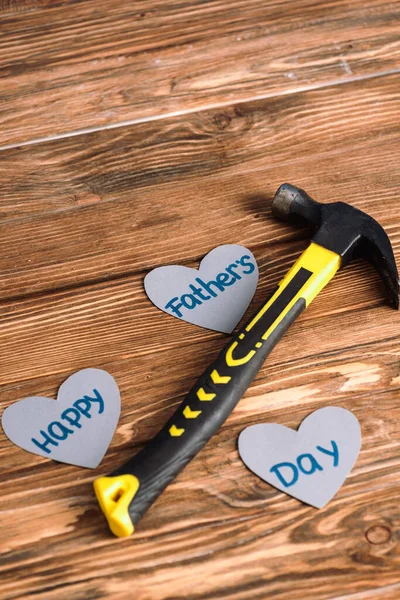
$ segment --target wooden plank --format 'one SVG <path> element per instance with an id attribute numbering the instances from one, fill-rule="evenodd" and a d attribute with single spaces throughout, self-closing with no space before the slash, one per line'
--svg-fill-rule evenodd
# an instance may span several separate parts
<path id="1" fill-rule="evenodd" d="M 371 0 L 367 4 L 362 0 L 323 2 L 306 0 L 263 2 L 256 0 L 179 1 L 143 0 L 139 2 L 92 0 L 78 3 L 72 0 L 68 2 L 1 2 L 0 70 L 1 84 L 0 111 L 0 146 L 15 145 L 47 137 L 61 136 L 84 129 L 108 127 L 131 121 L 139 121 L 262 97 L 286 94 L 303 89 L 399 70 L 399 3 Z"/>
<path id="2" fill-rule="evenodd" d="M 188 340 L 202 342 L 213 339 L 221 345 L 225 337 L 179 321 L 155 308 L 145 296 L 141 276 L 135 276 L 127 281 L 101 284 L 11 302 L 2 306 L 2 316 L 0 324 L 0 343 L 2 350 L 0 358 L 0 382 L 4 384 L 35 377 L 38 372 L 43 375 L 73 370 L 92 364 L 100 364 L 108 360 L 122 360 L 128 357 L 155 355 L 164 349 L 166 339 L 171 352 Z M 377 276 L 367 265 L 359 265 L 359 269 L 352 267 L 339 274 L 325 294 L 325 302 L 318 301 L 317 306 L 313 308 L 313 314 L 326 317 L 335 314 L 349 318 L 347 313 L 380 305 L 386 301 L 378 283 Z M 285 258 L 272 274 L 262 268 L 260 284 L 252 310 L 285 274 L 295 256 L 301 253 L 298 245 L 298 251 L 291 251 L 288 255 L 282 247 L 281 253 Z M 377 333 L 371 325 L 370 335 L 389 335 L 394 317 L 391 308 L 381 307 L 381 326 Z M 359 335 L 352 333 L 359 344 L 365 339 L 368 319 Z"/>
<path id="3" fill-rule="evenodd" d="M 270 255 L 269 265 L 281 260 L 279 243 L 304 237 L 304 233 L 269 218 L 269 205 L 275 189 L 285 180 L 302 185 L 320 201 L 332 201 L 344 198 L 377 218 L 388 231 L 397 252 L 399 245 L 397 199 L 400 187 L 396 176 L 397 154 L 393 149 L 398 137 L 398 117 L 400 106 L 398 76 L 392 76 L 294 95 L 282 102 L 275 99 L 255 102 L 223 113 L 232 120 L 228 127 L 221 130 L 215 124 L 218 113 L 211 111 L 186 117 L 139 125 L 115 132 L 104 132 L 3 152 L 0 181 L 1 210 L 4 216 L 0 236 L 0 255 L 2 259 L 0 297 L 4 300 L 55 289 L 64 289 L 144 273 L 156 266 L 173 262 L 193 265 L 215 245 L 225 243 L 242 243 L 263 257 Z"/>
<path id="4" fill-rule="evenodd" d="M 128 402 L 124 413 L 126 418 L 138 419 L 143 426 L 154 428 L 143 430 L 146 440 L 163 421 L 176 395 L 180 398 L 191 386 L 226 341 L 226 336 L 204 331 L 191 325 L 176 322 L 167 316 L 154 320 L 158 331 L 163 331 L 163 336 L 146 335 L 146 331 L 137 330 L 134 319 L 124 319 L 127 324 L 126 342 L 119 331 L 120 325 L 117 320 L 120 307 L 111 305 L 114 319 L 102 317 L 109 322 L 109 333 L 102 347 L 89 337 L 90 320 L 80 329 L 70 325 L 65 317 L 64 339 L 59 332 L 61 328 L 54 317 L 52 328 L 47 327 L 47 336 L 36 326 L 35 335 L 39 342 L 33 347 L 34 336 L 26 343 L 22 326 L 33 320 L 28 311 L 13 321 L 16 327 L 2 329 L 1 346 L 4 350 L 2 360 L 2 409 L 17 397 L 30 394 L 33 388 L 54 396 L 56 388 L 70 372 L 91 365 L 113 368 Z M 286 337 L 274 351 L 261 373 L 274 374 L 284 390 L 288 380 L 300 381 L 312 375 L 304 369 L 315 369 L 327 360 L 338 360 L 341 351 L 344 356 L 365 352 L 370 357 L 369 347 L 376 343 L 376 348 L 389 344 L 392 356 L 399 356 L 394 350 L 400 332 L 392 325 L 399 317 L 391 308 L 377 306 L 336 312 L 331 300 L 324 292 L 294 326 L 291 335 Z M 260 409 L 258 404 L 258 382 L 251 389 L 256 396 L 254 406 L 248 400 L 246 404 L 250 411 Z M 72 331 L 77 334 L 72 345 L 75 353 L 67 351 L 68 335 Z M 337 306 L 346 295 L 340 293 L 342 287 L 338 279 L 335 297 Z M 177 368 L 171 371 L 164 366 L 177 360 Z M 43 320 L 46 327 L 47 310 L 43 306 Z M 367 383 L 380 382 L 380 377 L 374 376 Z M 189 368 L 183 368 L 185 354 Z M 38 376 L 46 381 L 44 390 L 42 381 L 37 381 Z M 102 333 L 107 329 L 104 325 L 98 328 Z M 294 403 L 304 399 L 296 395 Z M 327 306 L 332 311 L 327 319 Z M 91 352 L 86 348 L 92 340 Z M 398 383 L 394 374 L 392 383 Z M 285 372 L 287 379 L 280 380 Z M 115 327 L 117 333 L 113 336 L 112 331 Z M 317 341 L 318 353 L 314 353 Z M 53 364 L 49 361 L 54 353 Z M 44 356 L 39 355 L 40 346 Z M 68 314 L 68 303 L 64 312 Z M 159 419 L 154 426 L 153 419 Z M 165 339 L 171 340 L 165 345 Z"/>
<path id="5" fill-rule="evenodd" d="M 106 201 L 131 198 L 135 190 L 174 182 L 185 183 L 195 178 L 227 175 L 263 168 L 280 167 L 313 156 L 338 158 L 343 151 L 354 150 L 351 158 L 355 161 L 358 147 L 370 143 L 374 148 L 384 137 L 397 139 L 399 108 L 399 74 L 355 83 L 212 110 L 114 130 L 95 133 L 2 152 L 0 164 L 0 221 L 48 212 L 80 208 Z M 394 179 L 388 172 L 387 179 Z"/>

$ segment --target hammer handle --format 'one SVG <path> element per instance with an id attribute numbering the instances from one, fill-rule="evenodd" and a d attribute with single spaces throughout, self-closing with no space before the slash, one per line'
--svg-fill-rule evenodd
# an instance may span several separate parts
<path id="1" fill-rule="evenodd" d="M 166 487 L 208 441 L 230 414 L 249 386 L 267 357 L 295 319 L 300 315 L 307 305 L 333 276 L 340 264 L 338 255 L 312 244 L 291 270 L 272 295 L 248 322 L 225 347 L 198 380 L 177 410 L 157 435 L 143 449 L 124 465 L 109 476 L 98 479 L 95 483 L 96 494 L 113 532 L 119 536 L 129 535 L 146 511 Z M 310 269 L 312 262 L 317 270 Z"/>

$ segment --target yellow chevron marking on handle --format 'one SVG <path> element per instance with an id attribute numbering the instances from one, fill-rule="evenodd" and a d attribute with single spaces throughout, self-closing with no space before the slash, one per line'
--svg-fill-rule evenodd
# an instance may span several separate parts
<path id="1" fill-rule="evenodd" d="M 227 376 L 223 376 L 219 375 L 218 371 L 214 369 L 211 374 L 211 378 L 214 384 L 228 384 L 231 379 L 231 377 Z"/>
<path id="2" fill-rule="evenodd" d="M 185 429 L 183 428 L 177 428 L 176 425 L 172 425 L 170 429 L 169 430 L 170 435 L 173 437 L 179 437 L 184 433 Z"/>
<path id="3" fill-rule="evenodd" d="M 205 388 L 199 388 L 199 389 L 197 392 L 197 396 L 200 401 L 212 401 L 216 396 L 216 394 L 212 393 L 206 393 L 204 389 Z"/>
<path id="4" fill-rule="evenodd" d="M 184 415 L 186 419 L 194 419 L 198 417 L 201 413 L 203 411 L 195 411 L 193 410 L 188 406 L 187 405 L 183 411 L 183 415 Z"/>

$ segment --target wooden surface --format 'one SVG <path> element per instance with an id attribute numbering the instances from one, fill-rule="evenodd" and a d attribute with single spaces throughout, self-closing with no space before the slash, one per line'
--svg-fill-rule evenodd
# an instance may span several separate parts
<path id="1" fill-rule="evenodd" d="M 154 267 L 173 263 L 195 266 L 208 251 L 222 243 L 241 243 L 253 251 L 260 266 L 260 283 L 250 311 L 258 305 L 307 244 L 307 232 L 282 224 L 270 216 L 270 201 L 276 189 L 284 180 L 300 185 L 320 201 L 346 200 L 378 219 L 387 230 L 400 262 L 399 162 L 400 68 L 400 3 L 377 0 L 318 0 L 108 1 L 3 0 L 0 9 L 0 411 L 28 394 L 54 397 L 66 376 L 84 367 L 106 368 L 117 380 L 122 396 L 122 415 L 105 461 L 94 472 L 49 461 L 18 449 L 0 432 L 0 599 L 225 600 L 400 600 L 400 316 L 388 307 L 378 276 L 367 263 L 357 262 L 344 269 L 287 334 L 225 425 L 152 507 L 130 540 L 113 539 L 92 493 L 92 479 L 119 466 L 156 433 L 227 338 L 175 320 L 154 308 L 143 292 L 143 276 Z M 296 428 L 311 411 L 329 405 L 347 407 L 359 418 L 363 435 L 362 452 L 352 473 L 333 501 L 320 512 L 276 491 L 247 470 L 237 456 L 237 436 L 244 427 L 267 420 Z"/>

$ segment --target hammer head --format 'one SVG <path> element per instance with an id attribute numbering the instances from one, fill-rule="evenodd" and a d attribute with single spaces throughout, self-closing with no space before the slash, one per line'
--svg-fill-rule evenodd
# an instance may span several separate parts
<path id="1" fill-rule="evenodd" d="M 363 258 L 371 262 L 377 270 L 386 287 L 390 303 L 394 308 L 399 309 L 399 293 L 400 289 L 398 272 L 391 243 L 385 231 L 377 221 L 365 213 L 343 202 L 324 204 L 315 201 L 303 190 L 289 184 L 283 184 L 277 191 L 273 200 L 272 209 L 273 214 L 279 218 L 302 225 L 309 224 L 314 230 L 313 242 L 340 255 L 342 259 L 341 267 L 349 263 L 353 258 Z"/>

